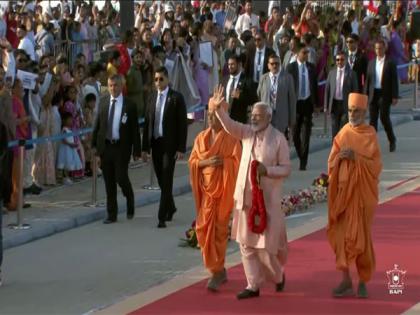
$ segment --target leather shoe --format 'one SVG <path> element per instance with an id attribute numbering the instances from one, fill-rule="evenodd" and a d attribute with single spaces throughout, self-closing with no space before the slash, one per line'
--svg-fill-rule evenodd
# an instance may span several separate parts
<path id="1" fill-rule="evenodd" d="M 395 152 L 396 150 L 396 142 L 391 142 L 390 145 L 389 149 L 391 153 L 392 152 Z"/>
<path id="2" fill-rule="evenodd" d="M 114 219 L 110 219 L 108 218 L 104 220 L 103 223 L 104 224 L 111 224 L 116 222 L 118 220 Z"/>
<path id="3" fill-rule="evenodd" d="M 276 284 L 276 292 L 282 292 L 284 289 L 286 279 L 284 271 L 283 273 L 282 282 Z"/>
<path id="4" fill-rule="evenodd" d="M 157 228 L 166 228 L 167 227 L 165 222 L 163 221 L 159 221 L 158 226 L 157 224 Z"/>
<path id="5" fill-rule="evenodd" d="M 299 169 L 301 171 L 306 171 L 306 163 L 302 163 L 301 161 Z"/>
<path id="6" fill-rule="evenodd" d="M 237 298 L 238 300 L 242 299 L 246 299 L 254 297 L 259 297 L 259 290 L 255 291 L 249 290 L 250 289 L 246 289 L 237 294 Z"/>
<path id="7" fill-rule="evenodd" d="M 177 209 L 175 209 L 175 210 L 169 213 L 168 213 L 166 221 L 171 222 L 173 218 L 173 216 L 177 211 Z"/>
<path id="8" fill-rule="evenodd" d="M 134 214 L 132 213 L 128 214 L 127 213 L 127 218 L 128 220 L 132 220 L 134 218 Z"/>

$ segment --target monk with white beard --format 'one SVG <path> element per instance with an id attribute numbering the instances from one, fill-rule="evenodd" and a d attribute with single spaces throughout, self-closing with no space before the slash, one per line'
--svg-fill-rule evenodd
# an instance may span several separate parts
<path id="1" fill-rule="evenodd" d="M 232 228 L 232 236 L 240 245 L 243 265 L 247 280 L 247 287 L 237 295 L 238 300 L 259 296 L 259 289 L 266 279 L 275 283 L 275 290 L 279 292 L 283 290 L 285 282 L 284 266 L 287 258 L 287 238 L 285 224 L 285 216 L 281 206 L 282 186 L 284 180 L 291 172 L 288 142 L 282 133 L 274 128 L 270 123 L 272 115 L 272 108 L 267 104 L 261 102 L 254 104 L 251 117 L 251 125 L 242 124 L 232 120 L 229 116 L 221 107 L 226 105 L 223 95 L 223 88 L 218 86 L 209 102 L 209 110 L 214 110 L 224 129 L 235 138 L 242 141 L 242 153 L 234 196 L 234 212 Z M 257 176 L 259 180 L 259 185 L 263 193 L 267 218 L 267 225 L 263 233 L 253 233 L 248 224 L 248 216 L 253 203 L 251 187 L 251 164 L 254 160 L 258 161 Z"/>
<path id="2" fill-rule="evenodd" d="M 375 129 L 365 123 L 368 99 L 366 95 L 355 93 L 350 93 L 348 101 L 348 111 L 349 121 L 334 138 L 333 146 L 328 161 L 329 184 L 328 195 L 328 222 L 327 233 L 330 244 L 336 256 L 336 268 L 342 272 L 343 278 L 339 286 L 333 290 L 333 297 L 350 296 L 354 294 L 349 269 L 351 264 L 356 263 L 359 281 L 357 293 L 358 298 L 367 298 L 366 282 L 370 280 L 375 268 L 375 258 L 371 235 L 371 228 L 375 209 L 378 203 L 378 186 L 379 178 L 382 168 L 381 154 Z"/>

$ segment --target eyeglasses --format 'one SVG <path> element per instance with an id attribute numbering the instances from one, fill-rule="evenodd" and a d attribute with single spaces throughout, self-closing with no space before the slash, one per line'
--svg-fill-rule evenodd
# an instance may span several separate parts
<path id="1" fill-rule="evenodd" d="M 268 64 L 273 65 L 279 65 L 279 62 L 271 62 Z"/>
<path id="2" fill-rule="evenodd" d="M 345 59 L 343 58 L 336 58 L 337 63 L 339 61 L 345 61 Z"/>
<path id="3" fill-rule="evenodd" d="M 164 80 L 164 78 L 162 77 L 156 77 L 155 80 L 155 82 L 159 82 L 157 81 L 163 82 Z"/>

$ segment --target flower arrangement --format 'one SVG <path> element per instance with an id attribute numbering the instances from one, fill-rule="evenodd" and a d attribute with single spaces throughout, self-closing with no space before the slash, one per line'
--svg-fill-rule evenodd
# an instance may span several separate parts
<path id="1" fill-rule="evenodd" d="M 282 208 L 286 215 L 290 215 L 298 211 L 301 211 L 308 208 L 312 205 L 316 203 L 323 202 L 327 200 L 328 174 L 322 173 L 319 177 L 314 180 L 310 188 L 302 189 L 297 192 L 293 192 L 289 195 L 284 196 L 282 199 Z"/>
<path id="2" fill-rule="evenodd" d="M 181 247 L 186 247 L 199 248 L 196 231 L 196 221 L 194 220 L 191 225 L 191 226 L 185 233 L 185 239 L 181 239 L 181 243 L 178 245 Z"/>

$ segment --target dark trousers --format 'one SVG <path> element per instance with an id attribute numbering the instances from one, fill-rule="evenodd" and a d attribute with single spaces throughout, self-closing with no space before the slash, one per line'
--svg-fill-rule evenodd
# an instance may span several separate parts
<path id="1" fill-rule="evenodd" d="M 391 105 L 383 102 L 382 94 L 382 90 L 378 89 L 375 89 L 373 99 L 369 107 L 370 121 L 370 125 L 374 127 L 377 131 L 378 123 L 378 116 L 379 116 L 382 124 L 387 135 L 387 137 L 390 143 L 394 143 L 396 140 L 393 130 L 392 123 L 390 117 L 390 109 Z"/>
<path id="2" fill-rule="evenodd" d="M 114 220 L 117 219 L 118 208 L 117 199 L 117 182 L 127 200 L 127 214 L 134 214 L 134 195 L 131 183 L 128 174 L 128 167 L 130 156 L 121 153 L 121 147 L 119 143 L 116 144 L 106 143 L 105 153 L 101 157 L 101 166 L 105 183 L 107 198 L 107 205 L 108 219 Z"/>
<path id="3" fill-rule="evenodd" d="M 158 183 L 161 190 L 161 195 L 158 216 L 158 220 L 162 222 L 166 221 L 169 215 L 173 214 L 176 210 L 176 209 L 172 193 L 173 187 L 173 181 L 175 165 L 175 156 L 176 152 L 169 152 L 165 148 L 163 138 L 152 139 L 152 156 L 153 164 Z"/>
<path id="4" fill-rule="evenodd" d="M 331 119 L 332 135 L 332 139 L 335 139 L 334 138 L 340 130 L 348 121 L 348 114 L 346 110 L 343 106 L 343 101 L 337 100 L 333 100 L 332 108 L 331 113 Z"/>
<path id="5" fill-rule="evenodd" d="M 308 159 L 310 138 L 312 126 L 312 121 L 313 105 L 309 97 L 305 100 L 298 100 L 296 107 L 296 123 L 294 127 L 293 134 L 293 139 L 296 151 L 299 158 L 301 166 L 306 167 Z"/>

